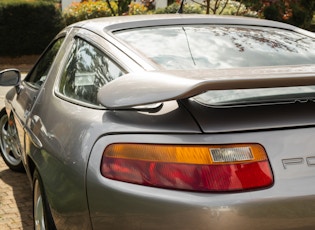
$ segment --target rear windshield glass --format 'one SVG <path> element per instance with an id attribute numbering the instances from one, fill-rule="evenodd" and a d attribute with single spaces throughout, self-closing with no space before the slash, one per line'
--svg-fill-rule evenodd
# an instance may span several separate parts
<path id="1" fill-rule="evenodd" d="M 300 86 L 298 87 L 289 87 L 269 88 L 247 89 L 223 90 L 219 90 L 207 91 L 207 92 L 194 97 L 193 100 L 205 105 L 218 106 L 233 106 L 265 104 L 274 103 L 291 103 L 298 102 L 315 101 L 315 86 Z"/>
<path id="2" fill-rule="evenodd" d="M 315 39 L 311 37 L 291 31 L 273 28 L 241 26 L 186 25 L 184 26 L 174 26 L 145 28 L 121 31 L 115 33 L 115 35 L 139 52 L 163 68 L 171 70 L 190 69 L 219 69 L 245 67 L 286 65 L 315 64 Z M 303 87 L 272 88 L 262 89 L 229 90 L 209 91 L 193 98 L 198 102 L 206 105 L 223 106 L 229 106 L 255 104 L 274 102 L 294 102 L 298 100 L 314 100 L 315 87 L 311 86 Z"/>
<path id="3" fill-rule="evenodd" d="M 116 32 L 114 34 L 145 56 L 165 69 L 215 69 L 240 67 L 261 66 L 292 65 L 301 64 L 313 64 L 315 59 L 315 39 L 301 34 L 285 30 L 260 27 L 211 26 L 206 25 L 190 26 L 177 26 L 155 27 L 136 29 Z"/>

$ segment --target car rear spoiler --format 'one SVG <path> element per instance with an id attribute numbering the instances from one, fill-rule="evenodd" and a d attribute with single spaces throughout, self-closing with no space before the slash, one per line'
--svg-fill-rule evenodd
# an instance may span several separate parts
<path id="1" fill-rule="evenodd" d="M 122 109 L 173 100 L 189 98 L 210 90 L 248 89 L 253 88 L 268 88 L 281 87 L 300 86 L 315 85 L 315 65 L 297 65 L 295 66 L 259 67 L 249 68 L 228 69 L 208 70 L 189 70 L 153 72 L 143 72 L 126 74 L 121 77 L 116 79 L 102 87 L 98 93 L 98 99 L 100 103 L 109 109 Z"/>

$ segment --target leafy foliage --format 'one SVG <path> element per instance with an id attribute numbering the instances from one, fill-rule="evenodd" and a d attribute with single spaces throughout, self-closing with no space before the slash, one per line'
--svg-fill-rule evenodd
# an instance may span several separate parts
<path id="1" fill-rule="evenodd" d="M 5 35 L 0 37 L 0 56 L 19 56 L 29 54 L 38 54 L 42 52 L 47 45 L 53 38 L 64 26 L 61 11 L 52 3 L 42 1 L 18 0 L 0 2 L 0 34 Z"/>
<path id="2" fill-rule="evenodd" d="M 263 18 L 279 21 L 291 24 L 305 29 L 310 29 L 312 20 L 313 16 L 313 13 L 315 9 L 315 0 L 276 0 L 272 1 L 254 0 L 237 0 L 244 4 L 249 8 L 258 12 L 260 17 Z"/>
<path id="3" fill-rule="evenodd" d="M 303 0 L 299 0 L 301 1 L 292 2 L 290 5 L 290 6 L 292 10 L 292 16 L 286 21 L 289 23 L 298 26 L 302 28 L 309 29 L 311 26 L 312 21 L 313 17 L 313 13 L 315 9 L 315 1 Z"/>
<path id="4" fill-rule="evenodd" d="M 118 8 L 117 4 L 113 1 L 110 2 L 110 8 L 107 2 L 101 1 L 94 1 L 88 0 L 90 1 L 85 1 L 81 3 L 74 2 L 64 11 L 63 16 L 67 25 L 80 21 L 94 18 L 103 17 L 108 17 L 113 16 L 113 14 L 112 9 L 116 14 L 118 9 Z"/>
<path id="5" fill-rule="evenodd" d="M 99 17 L 104 17 L 127 14 L 132 15 L 157 13 L 158 14 L 166 13 L 173 14 L 177 12 L 180 5 L 178 0 L 169 0 L 168 3 L 174 2 L 163 9 L 149 10 L 145 5 L 129 0 L 84 0 L 80 3 L 74 3 L 62 14 L 59 8 L 57 7 L 61 0 L 0 0 L 0 33 L 5 35 L 0 38 L 0 56 L 18 56 L 28 54 L 39 54 L 64 25 L 68 24 L 87 19 Z M 313 16 L 315 8 L 315 1 L 303 0 L 275 0 L 266 5 L 266 1 L 260 0 L 229 0 L 226 5 L 227 0 L 211 0 L 209 6 L 216 10 L 216 14 L 241 15 L 265 18 L 285 22 L 307 29 L 314 27 L 315 19 Z M 189 14 L 200 14 L 206 12 L 205 3 L 198 3 L 190 4 L 186 3 L 184 9 L 184 13 Z M 142 0 L 142 3 L 147 2 L 151 3 L 153 0 Z"/>
<path id="6" fill-rule="evenodd" d="M 156 14 L 173 14 L 177 12 L 180 7 L 180 5 L 178 2 L 174 2 L 174 3 L 164 8 L 160 8 L 155 11 Z M 184 12 L 182 13 L 191 14 L 199 14 L 203 13 L 203 11 L 200 5 L 196 4 L 186 4 L 184 8 Z"/>
<path id="7" fill-rule="evenodd" d="M 124 15 L 127 11 L 128 13 L 129 5 L 131 2 L 131 0 L 115 0 L 113 1 L 117 1 L 118 7 L 118 15 Z M 110 0 L 106 0 L 108 1 Z"/>
<path id="8" fill-rule="evenodd" d="M 140 15 L 147 14 L 148 12 L 148 8 L 142 4 L 133 2 L 131 2 L 129 6 L 129 9 L 128 14 L 131 15 Z"/>

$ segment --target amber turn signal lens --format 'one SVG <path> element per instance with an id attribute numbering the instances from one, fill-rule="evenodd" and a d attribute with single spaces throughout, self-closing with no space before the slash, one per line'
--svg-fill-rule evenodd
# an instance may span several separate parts
<path id="1" fill-rule="evenodd" d="M 143 185 L 174 189 L 179 189 L 197 191 L 210 191 L 219 192 L 244 190 L 270 187 L 273 183 L 273 176 L 265 150 L 260 144 L 209 145 L 165 145 L 120 143 L 110 145 L 104 150 L 101 167 L 101 172 L 104 177 L 116 180 Z"/>

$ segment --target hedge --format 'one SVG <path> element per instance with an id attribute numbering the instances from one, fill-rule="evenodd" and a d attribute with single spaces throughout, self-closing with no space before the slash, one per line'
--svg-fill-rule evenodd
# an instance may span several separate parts
<path id="1" fill-rule="evenodd" d="M 57 33 L 66 25 L 82 20 L 96 17 L 118 15 L 119 7 L 116 1 L 110 1 L 110 8 L 105 0 L 95 2 L 90 0 L 82 3 L 74 3 L 62 14 L 60 7 L 56 7 L 60 0 L 0 0 L 0 57 L 17 57 L 27 55 L 36 55 L 41 53 Z M 139 3 L 131 2 L 128 9 L 125 13 L 131 15 L 139 14 L 164 13 L 176 13 L 180 5 L 176 2 L 163 9 L 158 9 L 155 11 L 151 11 Z M 204 13 L 202 8 L 198 5 L 194 4 L 187 4 L 184 9 L 184 13 Z M 273 14 L 271 11 L 264 14 Z M 309 2 L 313 7 L 315 3 Z M 315 23 L 315 15 L 312 22 Z M 315 24 L 311 29 L 315 30 Z M 301 16 L 299 13 L 297 16 Z M 125 2 L 130 2 L 130 0 Z"/>
<path id="2" fill-rule="evenodd" d="M 174 3 L 173 3 L 164 8 L 160 8 L 155 11 L 156 14 L 173 14 L 177 13 L 180 7 L 180 4 L 176 2 Z M 199 4 L 187 4 L 183 9 L 183 13 L 188 14 L 199 14 L 203 13 L 203 11 Z"/>
<path id="3" fill-rule="evenodd" d="M 80 3 L 74 2 L 64 11 L 63 16 L 64 19 L 67 25 L 80 21 L 94 18 L 103 17 L 107 17 L 114 16 L 112 10 L 116 13 L 117 13 L 117 9 L 118 7 L 116 3 L 116 2 L 111 1 L 110 4 L 110 8 L 107 3 L 108 2 L 100 1 L 87 1 Z"/>
<path id="4" fill-rule="evenodd" d="M 15 57 L 25 55 L 40 54 L 54 37 L 64 26 L 61 11 L 54 3 L 45 1 L 20 1 L 13 0 L 9 1 L 0 1 L 0 56 L 6 56 Z"/>

